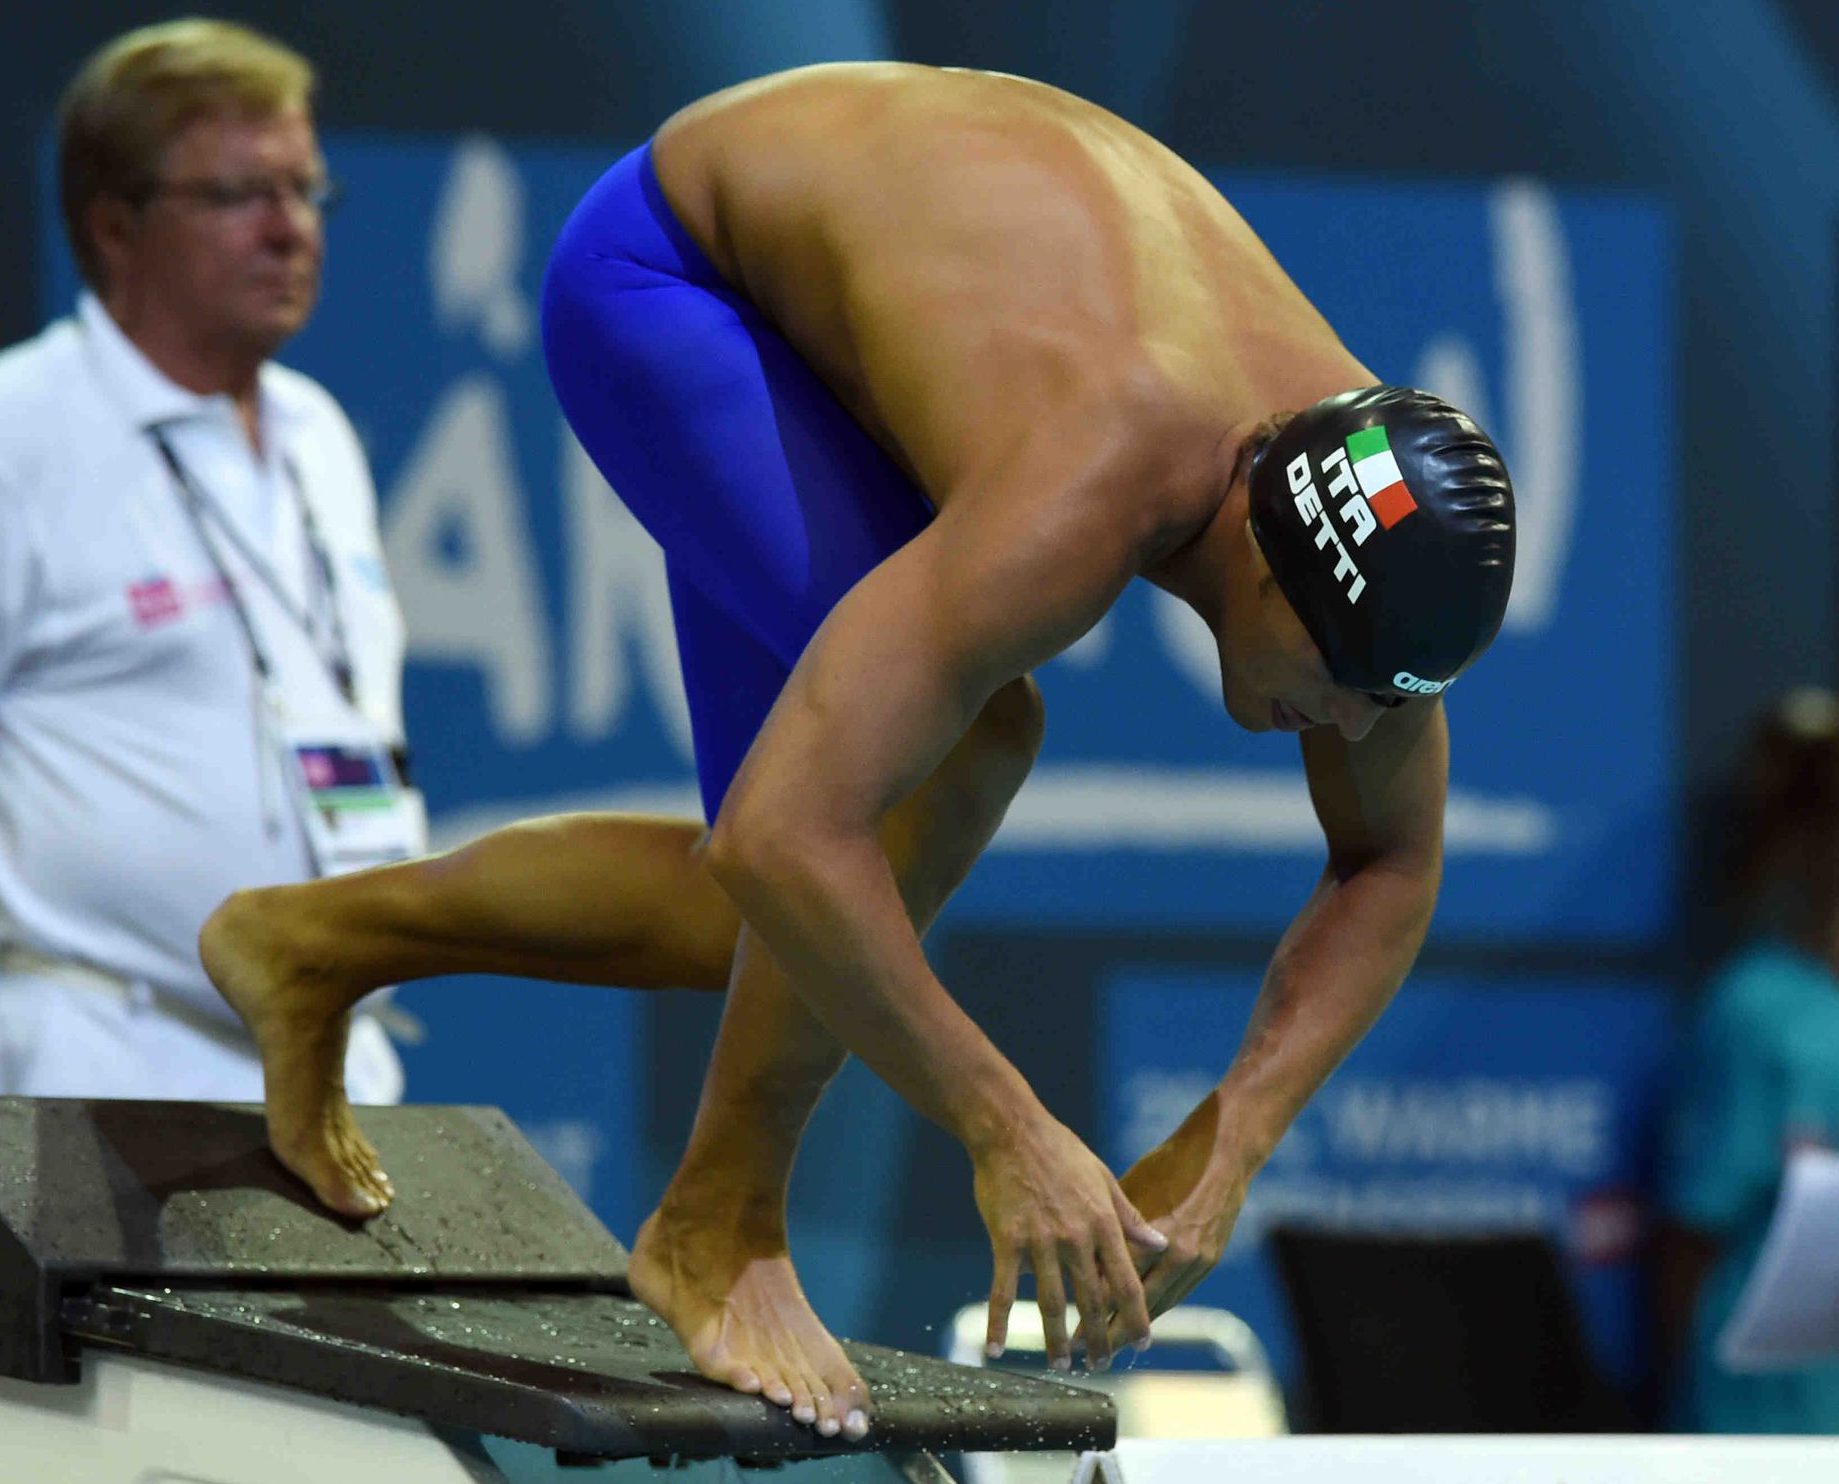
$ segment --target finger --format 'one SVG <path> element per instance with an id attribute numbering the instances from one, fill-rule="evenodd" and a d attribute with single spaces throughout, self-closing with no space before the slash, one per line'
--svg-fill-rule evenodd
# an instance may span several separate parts
<path id="1" fill-rule="evenodd" d="M 1150 1337 L 1150 1311 L 1147 1300 L 1145 1283 L 1120 1231 L 1108 1234 L 1100 1257 L 1109 1286 L 1109 1302 L 1103 1311 L 1108 1321 L 1107 1338 L 1112 1344 L 1129 1343 L 1140 1349 L 1147 1348 Z"/>
<path id="2" fill-rule="evenodd" d="M 985 1351 L 987 1358 L 997 1358 L 1003 1354 L 1006 1344 L 1009 1315 L 1017 1294 L 1019 1278 L 1019 1262 L 1014 1247 L 1005 1243 L 994 1248 L 994 1269 L 989 1301 Z"/>
<path id="3" fill-rule="evenodd" d="M 1113 1200 L 1126 1239 L 1152 1252 L 1164 1251 L 1168 1245 L 1168 1239 L 1140 1214 L 1115 1180 L 1111 1183 Z"/>
<path id="4" fill-rule="evenodd" d="M 1198 1259 L 1184 1263 L 1163 1262 L 1144 1279 L 1144 1294 L 1148 1313 L 1152 1319 L 1171 1310 L 1190 1294 L 1212 1269 L 1209 1263 Z"/>
<path id="5" fill-rule="evenodd" d="M 1075 1298 L 1079 1313 L 1079 1333 L 1084 1345 L 1088 1370 L 1101 1371 L 1110 1367 L 1111 1349 L 1107 1335 L 1108 1302 L 1097 1261 L 1089 1251 L 1078 1249 L 1067 1253 L 1067 1269 L 1073 1279 Z"/>
<path id="6" fill-rule="evenodd" d="M 1071 1356 L 1067 1338 L 1065 1290 L 1061 1270 L 1055 1254 L 1050 1247 L 1036 1247 L 1032 1257 L 1037 1303 L 1041 1313 L 1047 1355 L 1052 1368 L 1063 1371 L 1071 1369 Z"/>
<path id="7" fill-rule="evenodd" d="M 1137 1298 L 1140 1310 L 1120 1294 L 1111 1317 L 1111 1339 L 1118 1348 L 1130 1343 L 1140 1350 L 1148 1350 L 1151 1338 L 1150 1322 L 1155 1314 L 1164 1311 L 1156 1306 L 1170 1279 L 1172 1264 L 1160 1259 L 1153 1262 L 1139 1275 Z"/>
<path id="8" fill-rule="evenodd" d="M 1120 1303 L 1113 1312 L 1111 1338 L 1118 1348 L 1134 1343 L 1138 1350 L 1148 1350 L 1151 1337 L 1149 1322 L 1168 1309 L 1166 1294 L 1175 1280 L 1175 1269 L 1180 1266 L 1167 1258 L 1155 1258 L 1138 1276 L 1138 1292 L 1142 1297 L 1142 1328 L 1137 1331 L 1137 1319 Z"/>

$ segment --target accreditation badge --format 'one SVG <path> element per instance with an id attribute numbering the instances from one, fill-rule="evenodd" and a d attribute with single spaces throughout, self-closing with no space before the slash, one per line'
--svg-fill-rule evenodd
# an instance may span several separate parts
<path id="1" fill-rule="evenodd" d="M 354 715 L 329 722 L 285 724 L 281 736 L 282 759 L 317 872 L 324 877 L 411 858 L 427 852 L 426 810 L 419 791 L 403 785 L 387 745 L 364 718 Z"/>

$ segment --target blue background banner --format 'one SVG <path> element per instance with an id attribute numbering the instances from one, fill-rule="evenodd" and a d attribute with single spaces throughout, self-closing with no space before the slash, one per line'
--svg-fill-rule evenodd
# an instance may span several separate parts
<path id="1" fill-rule="evenodd" d="M 1263 1234 L 1274 1225 L 1423 1232 L 1540 1231 L 1550 1235 L 1564 1256 L 1591 1342 L 1607 1374 L 1628 1385 L 1640 1381 L 1647 1351 L 1638 1265 L 1657 1102 L 1667 1068 L 1674 998 L 1665 987 L 1635 981 L 1560 979 L 1504 984 L 1439 973 L 1416 976 L 1301 1115 L 1251 1189 L 1226 1258 L 1188 1299 L 1237 1312 L 1260 1335 L 1285 1381 L 1297 1380 L 1295 1344 Z M 1100 1007 L 1102 1157 L 1120 1171 L 1161 1141 L 1217 1082 L 1248 1021 L 1261 976 L 1255 973 L 1135 971 L 1112 977 Z"/>

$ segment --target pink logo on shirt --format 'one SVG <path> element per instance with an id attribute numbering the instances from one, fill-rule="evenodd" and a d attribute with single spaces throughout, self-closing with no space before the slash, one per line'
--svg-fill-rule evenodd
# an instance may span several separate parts
<path id="1" fill-rule="evenodd" d="M 129 584 L 125 592 L 132 617 L 139 628 L 150 629 L 179 619 L 190 609 L 207 607 L 228 601 L 230 596 L 229 586 L 221 576 L 212 575 L 182 586 L 164 575 Z"/>
<path id="2" fill-rule="evenodd" d="M 144 629 L 152 628 L 183 616 L 184 604 L 181 593 L 169 578 L 162 576 L 130 584 L 126 591 L 129 607 L 137 625 Z"/>

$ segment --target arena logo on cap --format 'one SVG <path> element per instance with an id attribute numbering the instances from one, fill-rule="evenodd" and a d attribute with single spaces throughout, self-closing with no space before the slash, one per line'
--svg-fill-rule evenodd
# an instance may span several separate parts
<path id="1" fill-rule="evenodd" d="M 1422 679 L 1406 671 L 1401 670 L 1394 675 L 1392 684 L 1398 690 L 1421 695 L 1432 695 L 1442 693 L 1454 680 L 1435 681 Z"/>

